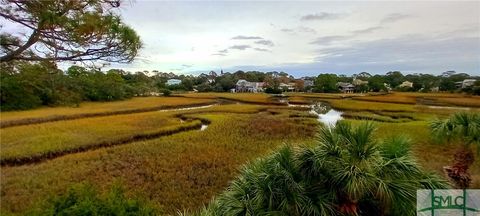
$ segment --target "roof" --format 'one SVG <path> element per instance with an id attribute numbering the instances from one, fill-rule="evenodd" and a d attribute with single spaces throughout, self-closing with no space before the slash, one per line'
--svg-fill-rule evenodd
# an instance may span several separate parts
<path id="1" fill-rule="evenodd" d="M 354 88 L 355 86 L 353 84 L 349 83 L 342 82 L 338 82 L 336 85 L 341 87 L 344 88 Z"/>
<path id="2" fill-rule="evenodd" d="M 243 79 L 239 79 L 236 84 L 238 85 L 241 84 L 247 83 L 249 82 Z"/>

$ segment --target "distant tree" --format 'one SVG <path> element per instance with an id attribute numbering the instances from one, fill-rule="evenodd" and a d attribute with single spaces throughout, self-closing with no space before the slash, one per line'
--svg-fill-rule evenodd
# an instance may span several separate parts
<path id="1" fill-rule="evenodd" d="M 182 83 L 180 84 L 183 89 L 187 91 L 189 91 L 193 90 L 193 79 L 191 77 L 187 77 L 182 79 Z"/>
<path id="2" fill-rule="evenodd" d="M 338 78 L 337 75 L 333 74 L 321 74 L 315 79 L 314 86 L 315 84 L 314 91 L 319 92 L 330 93 L 334 92 L 338 92 L 338 90 L 336 84 L 338 82 Z"/>
<path id="3" fill-rule="evenodd" d="M 368 92 L 369 90 L 369 86 L 366 84 L 361 84 L 363 85 L 359 85 L 355 86 L 355 92 L 363 93 L 364 92 Z"/>
<path id="4" fill-rule="evenodd" d="M 387 73 L 386 72 L 385 78 L 385 82 L 389 84 L 390 84 L 391 87 L 394 88 L 401 84 L 404 80 L 405 81 L 404 77 L 402 73 L 398 71 L 391 71 Z"/>
<path id="5" fill-rule="evenodd" d="M 304 80 L 295 80 L 295 87 L 296 91 L 304 91 Z"/>
<path id="6" fill-rule="evenodd" d="M 455 82 L 462 81 L 466 79 L 469 79 L 470 77 L 470 75 L 465 73 L 457 73 L 459 74 L 454 74 L 448 77 L 448 79 L 449 79 Z"/>
<path id="7" fill-rule="evenodd" d="M 367 79 L 373 76 L 369 73 L 367 72 L 360 72 L 359 74 L 355 76 L 354 74 L 354 77 L 361 78 L 367 78 Z"/>
<path id="8" fill-rule="evenodd" d="M 353 81 L 352 77 L 348 77 L 348 76 L 341 74 L 343 75 L 339 75 L 338 78 L 338 82 L 351 82 Z"/>
<path id="9" fill-rule="evenodd" d="M 480 95 L 480 80 L 478 80 L 474 83 L 474 87 L 472 89 L 472 94 L 476 95 Z"/>
<path id="10" fill-rule="evenodd" d="M 111 62 L 129 62 L 134 59 L 142 45 L 139 37 L 133 29 L 122 23 L 120 16 L 114 13 L 111 9 L 120 7 L 120 0 L 91 0 L 87 1 L 67 0 L 33 0 L 29 1 L 11 0 L 4 0 L 0 5 L 0 16 L 17 27 L 18 32 L 0 32 L 0 62 L 6 62 L 14 60 L 37 61 L 41 60 L 56 61 L 74 61 L 101 60 Z M 28 32 L 24 37 L 22 32 Z"/>
<path id="11" fill-rule="evenodd" d="M 213 91 L 212 85 L 211 87 L 208 83 L 203 83 L 198 85 L 194 88 L 196 89 L 200 92 L 208 92 Z"/>
<path id="12" fill-rule="evenodd" d="M 223 91 L 231 91 L 229 90 L 235 87 L 235 81 L 232 75 L 226 74 L 223 75 L 225 76 L 217 77 L 216 82 L 219 86 L 220 85 Z"/>
<path id="13" fill-rule="evenodd" d="M 58 69 L 55 64 L 51 62 L 44 61 L 39 63 L 19 62 L 13 66 L 7 67 L 3 67 L 0 71 L 0 93 L 1 101 L 0 106 L 2 110 L 7 110 L 28 109 L 37 107 L 43 105 L 51 106 L 62 105 L 77 105 L 82 99 L 81 88 L 73 77 L 68 76 Z"/>
<path id="14" fill-rule="evenodd" d="M 284 83 L 286 84 L 291 82 L 291 79 L 287 76 L 282 75 L 277 78 L 280 83 Z"/>
<path id="15" fill-rule="evenodd" d="M 244 71 L 238 70 L 240 71 L 237 71 L 233 74 L 235 79 L 237 80 L 240 79 L 246 79 L 246 76 Z"/>
<path id="16" fill-rule="evenodd" d="M 154 92 L 158 90 L 154 87 L 154 83 L 153 79 L 148 76 L 145 72 L 127 73 L 121 70 L 114 69 L 110 69 L 107 73 L 116 73 L 120 75 L 124 79 L 126 84 L 128 85 L 127 88 L 127 93 L 131 95 L 140 96 L 146 96 L 150 95 L 151 92 Z"/>
<path id="17" fill-rule="evenodd" d="M 457 73 L 455 72 L 457 71 L 447 71 L 443 72 L 441 76 L 444 77 L 449 77 Z"/>
<path id="18" fill-rule="evenodd" d="M 247 81 L 254 82 L 262 82 L 266 76 L 265 73 L 257 71 L 249 71 L 245 73 L 245 78 Z"/>
<path id="19" fill-rule="evenodd" d="M 370 90 L 376 92 L 383 91 L 381 90 L 386 90 L 385 84 L 384 86 L 385 81 L 384 77 L 380 75 L 375 75 L 368 79 L 369 83 L 368 84 Z"/>
<path id="20" fill-rule="evenodd" d="M 439 89 L 442 91 L 452 91 L 456 90 L 456 86 L 454 81 L 450 79 L 446 78 L 444 78 L 440 81 L 439 85 Z"/>
<path id="21" fill-rule="evenodd" d="M 264 80 L 266 87 L 270 87 L 272 89 L 278 89 L 280 85 L 280 81 L 277 76 L 273 74 L 268 74 L 270 75 L 265 76 Z"/>
<path id="22" fill-rule="evenodd" d="M 2 67 L 2 70 L 0 70 L 0 105 L 1 111 L 12 110 L 19 110 L 28 109 L 40 106 L 42 102 L 39 96 L 35 93 L 36 89 L 34 83 L 33 83 L 27 79 L 22 80 L 13 68 Z M 34 76 L 32 81 L 35 80 Z"/>
<path id="23" fill-rule="evenodd" d="M 172 91 L 171 93 L 171 91 L 167 89 L 163 89 L 162 92 L 163 96 L 167 97 L 171 96 Z"/>

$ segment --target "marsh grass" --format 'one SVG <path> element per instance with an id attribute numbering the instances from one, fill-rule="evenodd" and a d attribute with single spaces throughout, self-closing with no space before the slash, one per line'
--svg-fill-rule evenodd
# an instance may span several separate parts
<path id="1" fill-rule="evenodd" d="M 480 107 L 480 96 L 472 96 L 470 97 L 447 97 L 437 98 L 438 101 L 441 102 L 452 105 L 466 107 Z"/>
<path id="2" fill-rule="evenodd" d="M 407 95 L 398 93 L 394 93 L 392 94 L 380 95 L 372 96 L 368 96 L 354 97 L 351 99 L 357 100 L 374 102 L 389 103 L 409 104 L 416 104 L 416 97 L 412 95 Z"/>
<path id="3" fill-rule="evenodd" d="M 408 122 L 414 120 L 412 119 L 414 118 L 407 114 L 395 113 L 394 114 L 386 112 L 361 112 L 351 111 L 347 111 L 342 114 L 342 117 L 351 119 L 364 120 L 374 121 L 381 122 L 389 122 L 393 123 Z"/>
<path id="4" fill-rule="evenodd" d="M 407 104 L 380 103 L 376 102 L 370 102 L 354 100 L 337 100 L 327 99 L 326 102 L 327 102 L 334 108 L 340 110 L 371 111 L 377 111 L 400 112 L 413 112 L 415 111 L 415 107 L 413 105 Z"/>
<path id="5" fill-rule="evenodd" d="M 38 201 L 47 197 L 51 194 L 57 194 L 69 187 L 72 183 L 87 181 L 104 192 L 113 179 L 122 179 L 126 190 L 134 194 L 140 194 L 150 200 L 157 209 L 161 209 L 168 213 L 173 213 L 178 209 L 186 208 L 191 209 L 198 207 L 208 202 L 212 196 L 224 189 L 228 183 L 238 172 L 238 168 L 248 161 L 269 153 L 284 142 L 300 143 L 313 137 L 311 126 L 295 120 L 281 117 L 289 114 L 271 115 L 264 113 L 240 113 L 193 113 L 187 114 L 200 118 L 207 119 L 212 122 L 206 130 L 202 131 L 196 130 L 151 140 L 135 142 L 130 144 L 99 149 L 78 154 L 67 155 L 35 165 L 31 165 L 16 167 L 2 167 L 1 177 L 2 203 L 2 212 L 22 213 Z M 268 127 L 263 123 L 276 122 L 273 127 Z"/>
<path id="6" fill-rule="evenodd" d="M 33 110 L 8 112 L 2 112 L 0 116 L 0 128 L 22 125 L 64 120 L 68 120 L 92 117 L 99 117 L 113 115 L 127 114 L 147 112 L 164 109 L 178 108 L 211 104 L 215 103 L 215 101 L 207 99 L 192 99 L 182 98 L 160 97 L 143 97 L 141 98 L 134 98 L 129 100 L 123 101 L 104 103 L 106 102 L 90 102 L 82 103 L 78 108 L 70 107 L 42 108 Z"/>
<path id="7" fill-rule="evenodd" d="M 1 129 L 2 138 L 1 143 L 2 152 L 0 152 L 2 164 L 8 160 L 14 160 L 20 158 L 39 157 L 43 155 L 53 154 L 56 152 L 67 151 L 102 143 L 111 142 L 118 140 L 127 139 L 139 133 L 152 133 L 164 130 L 173 129 L 172 127 L 180 126 L 180 121 L 166 113 L 154 112 L 147 113 L 126 115 L 121 117 L 117 116 L 113 116 L 81 119 L 69 121 L 63 121 L 34 125 L 21 126 Z"/>
<path id="8" fill-rule="evenodd" d="M 195 93 L 193 94 L 181 94 L 176 96 L 178 96 L 190 98 L 213 99 L 221 99 L 235 101 L 244 103 L 248 103 L 264 105 L 285 105 L 279 102 L 274 100 L 274 99 L 271 95 L 262 93 L 234 93 L 236 94 L 228 93 Z"/>
<path id="9" fill-rule="evenodd" d="M 198 124 L 205 120 L 212 122 L 205 131 L 193 130 L 146 140 L 133 140 L 124 145 L 115 145 L 62 156 L 34 164 L 2 167 L 0 187 L 2 195 L 0 213 L 5 216 L 11 213 L 22 214 L 42 200 L 50 196 L 63 193 L 73 184 L 90 181 L 101 193 L 107 192 L 110 184 L 116 179 L 122 179 L 127 194 L 138 194 L 151 201 L 155 208 L 163 211 L 167 214 L 174 214 L 177 210 L 194 209 L 204 205 L 226 188 L 228 184 L 239 172 L 239 167 L 252 160 L 267 155 L 284 143 L 300 144 L 312 143 L 316 128 L 320 126 L 315 117 L 308 113 L 309 108 L 280 106 L 271 103 L 270 95 L 263 94 L 253 94 L 199 93 L 185 95 L 186 97 L 171 97 L 162 99 L 165 105 L 176 104 L 190 104 L 194 102 L 214 102 L 223 97 L 251 103 L 235 103 L 216 105 L 201 109 L 142 113 L 97 117 L 22 126 L 1 129 L 2 139 L 0 143 L 2 160 L 6 155 L 11 158 L 20 157 L 51 151 L 61 151 L 69 148 L 88 145 L 102 140 L 109 142 L 125 137 L 158 132 L 163 130 L 174 129 L 186 124 Z M 349 114 L 365 117 L 375 117 L 378 128 L 375 134 L 380 139 L 399 134 L 409 136 L 413 141 L 412 150 L 419 163 L 427 169 L 443 174 L 442 167 L 449 162 L 452 147 L 458 144 L 434 145 L 426 123 L 435 116 L 444 117 L 459 110 L 451 109 L 431 109 L 426 106 L 346 99 L 340 94 L 304 94 L 294 93 L 288 95 L 299 100 L 321 100 L 331 103 L 332 107 L 344 111 Z M 103 112 L 113 110 L 131 109 L 117 101 L 114 105 L 104 104 L 92 106 L 92 111 L 83 106 L 79 108 L 45 108 L 17 113 L 6 113 L 9 119 L 36 118 L 58 114 L 71 115 L 78 111 L 61 111 L 71 109 L 92 112 Z M 473 187 L 480 188 L 480 165 L 477 161 L 472 168 Z M 121 101 L 137 108 L 144 107 L 135 99 L 129 102 Z M 144 103 L 158 105 L 152 103 L 158 99 L 140 98 Z M 439 94 L 440 98 L 462 98 L 456 95 Z M 428 95 L 405 93 L 406 97 L 424 97 Z M 363 121 L 353 119 L 346 119 L 354 125 Z M 473 113 L 479 109 L 470 109 Z M 381 122 L 386 119 L 393 122 Z"/>
<path id="10" fill-rule="evenodd" d="M 480 96 L 474 96 L 461 94 L 439 93 L 389 93 L 391 94 L 370 96 L 353 97 L 352 99 L 357 100 L 374 102 L 389 103 L 409 104 L 428 105 L 452 106 L 475 107 L 480 107 Z"/>
<path id="11" fill-rule="evenodd" d="M 36 125 L 31 125 L 8 128 L 1 129 L 2 135 L 2 140 L 1 144 L 2 150 L 0 154 L 2 158 L 0 161 L 2 165 L 16 165 L 37 162 L 53 158 L 72 153 L 85 151 L 97 148 L 123 144 L 142 139 L 151 139 L 184 131 L 199 128 L 202 124 L 210 124 L 208 120 L 192 117 L 192 114 L 205 113 L 238 113 L 253 114 L 263 112 L 274 114 L 286 113 L 297 108 L 289 108 L 285 107 L 281 108 L 260 106 L 256 105 L 233 105 L 214 106 L 199 109 L 178 111 L 160 112 L 152 112 L 119 116 L 112 116 L 93 118 L 89 118 L 67 121 L 54 122 Z"/>

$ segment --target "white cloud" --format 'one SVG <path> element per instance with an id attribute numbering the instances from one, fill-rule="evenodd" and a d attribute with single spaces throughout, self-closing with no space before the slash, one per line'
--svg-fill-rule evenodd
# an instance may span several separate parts
<path id="1" fill-rule="evenodd" d="M 168 70 L 181 67 L 183 72 L 209 70 L 220 68 L 236 68 L 247 65 L 261 69 L 273 69 L 299 73 L 312 73 L 324 71 L 343 73 L 357 72 L 363 70 L 419 70 L 423 72 L 434 72 L 451 69 L 463 70 L 472 73 L 479 73 L 480 66 L 476 63 L 480 57 L 478 45 L 480 38 L 480 2 L 354 2 L 347 4 L 342 2 L 191 2 L 138 1 L 122 7 L 121 13 L 126 23 L 133 27 L 140 35 L 145 45 L 136 61 L 129 65 L 112 64 L 111 67 L 124 68 L 130 70 Z M 413 41 L 407 41 L 403 38 L 408 38 Z"/>
<path id="2" fill-rule="evenodd" d="M 321 13 L 309 14 L 305 15 L 301 17 L 301 20 L 304 21 L 321 20 L 327 20 L 338 19 L 344 16 L 343 14 L 333 13 L 323 12 L 319 12 Z"/>
<path id="3" fill-rule="evenodd" d="M 246 40 L 259 39 L 263 39 L 262 37 L 256 36 L 246 36 L 241 35 L 233 37 L 232 38 L 232 39 L 237 40 Z"/>
<path id="4" fill-rule="evenodd" d="M 259 40 L 254 42 L 256 43 L 254 44 L 259 44 L 272 47 L 273 45 L 274 47 L 274 43 L 270 40 Z"/>

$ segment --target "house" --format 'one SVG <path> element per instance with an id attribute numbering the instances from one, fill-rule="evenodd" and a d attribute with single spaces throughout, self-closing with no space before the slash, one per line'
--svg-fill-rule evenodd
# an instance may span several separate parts
<path id="1" fill-rule="evenodd" d="M 294 91 L 295 89 L 295 83 L 290 83 L 286 84 L 284 83 L 280 83 L 279 87 L 281 88 L 279 89 L 282 89 L 286 91 Z"/>
<path id="2" fill-rule="evenodd" d="M 344 93 L 353 93 L 354 91 L 355 86 L 353 84 L 349 83 L 342 82 L 338 82 L 336 85 L 341 92 Z"/>
<path id="3" fill-rule="evenodd" d="M 241 79 L 237 81 L 235 89 L 232 89 L 231 92 L 252 92 L 256 93 L 259 92 L 263 92 L 264 84 L 264 82 L 250 82 L 243 79 Z"/>
<path id="4" fill-rule="evenodd" d="M 255 84 L 255 88 L 258 90 L 256 91 L 263 92 L 265 84 L 264 82 L 254 82 Z"/>
<path id="5" fill-rule="evenodd" d="M 388 93 L 389 92 L 392 90 L 392 89 L 390 85 L 391 84 L 383 83 L 384 86 Z"/>
<path id="6" fill-rule="evenodd" d="M 459 88 L 467 88 L 473 86 L 476 81 L 475 79 L 466 79 L 464 80 L 459 82 L 455 82 L 456 87 Z"/>
<path id="7" fill-rule="evenodd" d="M 368 81 L 364 81 L 359 79 L 354 79 L 352 83 L 352 84 L 356 86 L 361 85 L 368 85 Z"/>
<path id="8" fill-rule="evenodd" d="M 413 83 L 409 81 L 404 81 L 403 83 L 398 86 L 401 88 L 412 88 L 413 87 Z"/>
<path id="9" fill-rule="evenodd" d="M 312 80 L 304 80 L 304 88 L 305 88 L 309 87 L 314 86 L 314 81 Z"/>
<path id="10" fill-rule="evenodd" d="M 173 85 L 177 85 L 181 84 L 181 80 L 177 79 L 171 79 L 167 80 L 167 81 L 166 85 L 168 86 Z"/>

